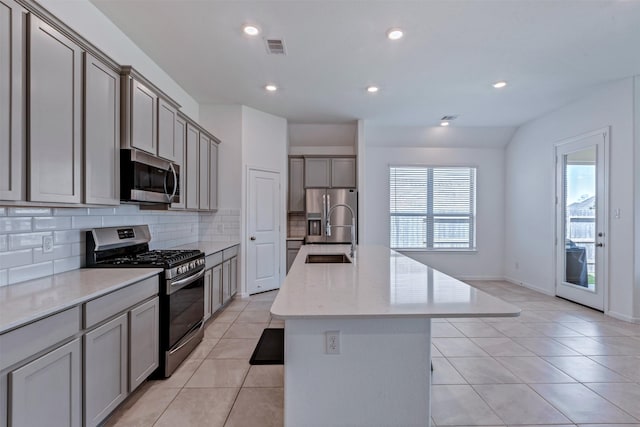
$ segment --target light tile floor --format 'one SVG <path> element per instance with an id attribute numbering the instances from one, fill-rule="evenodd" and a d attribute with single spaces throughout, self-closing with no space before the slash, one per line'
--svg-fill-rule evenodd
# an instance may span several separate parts
<path id="1" fill-rule="evenodd" d="M 640 427 L 640 325 L 620 321 L 576 304 L 504 282 L 484 281 L 470 284 L 523 308 L 519 318 L 493 318 L 435 319 L 433 324 L 432 426 L 530 426 L 539 425 L 601 427 L 607 426 Z M 148 381 L 118 409 L 108 421 L 109 426 L 228 426 L 254 427 L 283 426 L 283 366 L 249 366 L 248 360 L 264 327 L 283 327 L 283 322 L 270 318 L 269 309 L 276 291 L 234 301 L 207 326 L 204 340 L 170 379 L 163 381 Z"/>

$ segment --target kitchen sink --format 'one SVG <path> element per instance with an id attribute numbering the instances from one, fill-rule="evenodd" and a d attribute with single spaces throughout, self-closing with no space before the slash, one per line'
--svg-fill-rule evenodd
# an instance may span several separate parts
<path id="1" fill-rule="evenodd" d="M 347 264 L 352 262 L 346 255 L 347 254 L 337 253 L 335 254 L 308 254 L 306 258 L 305 263 L 338 263 Z"/>

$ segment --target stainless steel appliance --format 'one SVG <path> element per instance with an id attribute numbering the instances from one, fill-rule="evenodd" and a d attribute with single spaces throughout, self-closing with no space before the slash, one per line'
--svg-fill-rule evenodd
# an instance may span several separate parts
<path id="1" fill-rule="evenodd" d="M 155 203 L 167 204 L 180 201 L 179 184 L 179 166 L 163 159 L 151 155 L 141 151 L 128 149 L 121 149 L 120 176 L 121 191 L 120 195 L 122 202 Z"/>
<path id="2" fill-rule="evenodd" d="M 117 268 L 148 267 L 163 268 L 159 290 L 160 310 L 159 329 L 160 359 L 157 376 L 168 378 L 203 338 L 205 256 L 200 250 L 149 250 L 150 234 L 147 225 L 97 228 L 86 232 L 86 267 L 106 267 Z"/>
<path id="3" fill-rule="evenodd" d="M 357 242 L 357 223 L 353 224 L 352 220 L 357 218 L 357 191 L 353 189 L 306 189 L 306 243 L 352 243 L 351 230 L 351 224 L 355 230 L 355 239 Z M 330 224 L 330 233 L 327 233 L 327 227 L 328 219 Z"/>

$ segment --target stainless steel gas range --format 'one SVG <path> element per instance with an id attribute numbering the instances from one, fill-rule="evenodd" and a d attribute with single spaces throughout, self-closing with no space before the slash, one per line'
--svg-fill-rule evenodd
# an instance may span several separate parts
<path id="1" fill-rule="evenodd" d="M 196 250 L 149 250 L 150 233 L 147 225 L 97 228 L 86 232 L 86 267 L 125 268 L 163 268 L 159 293 L 160 304 L 159 321 L 160 365 L 156 373 L 160 377 L 169 377 L 181 363 L 203 338 L 205 256 L 203 252 Z"/>

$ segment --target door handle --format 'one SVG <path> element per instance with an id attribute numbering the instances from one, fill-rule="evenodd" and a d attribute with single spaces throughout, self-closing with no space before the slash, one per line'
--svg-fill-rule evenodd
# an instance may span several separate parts
<path id="1" fill-rule="evenodd" d="M 603 247 L 604 245 L 604 243 L 597 243 L 596 246 L 599 247 Z"/>
<path id="2" fill-rule="evenodd" d="M 255 236 L 251 236 L 250 239 L 251 241 L 255 241 L 256 239 L 256 237 Z"/>

